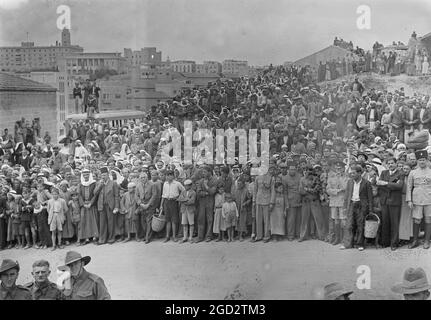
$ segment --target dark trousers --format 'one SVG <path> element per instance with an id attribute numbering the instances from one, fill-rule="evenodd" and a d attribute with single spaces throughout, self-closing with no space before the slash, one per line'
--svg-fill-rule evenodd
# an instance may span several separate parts
<path id="1" fill-rule="evenodd" d="M 393 246 L 397 246 L 399 239 L 399 227 L 400 217 L 401 205 L 394 206 L 390 205 L 382 205 L 382 244 L 384 247 Z"/>
<path id="2" fill-rule="evenodd" d="M 140 216 L 139 236 L 141 238 L 145 237 L 146 240 L 150 240 L 152 233 L 152 218 L 156 210 L 152 209 L 148 209 L 141 212 L 139 216 Z"/>
<path id="3" fill-rule="evenodd" d="M 211 240 L 212 236 L 213 219 L 214 211 L 214 201 L 211 201 L 211 199 L 201 199 L 199 203 L 198 218 L 198 240 L 204 240 L 204 237 Z"/>
<path id="4" fill-rule="evenodd" d="M 351 248 L 353 244 L 359 246 L 364 246 L 364 220 L 366 213 L 360 202 L 355 203 L 351 203 L 350 208 L 347 213 L 347 216 L 343 243 L 346 248 Z"/>
<path id="5" fill-rule="evenodd" d="M 52 240 L 51 235 L 49 230 L 48 219 L 48 214 L 45 209 L 41 211 L 41 212 L 37 214 L 36 219 L 38 231 L 39 244 L 42 246 L 48 246 L 48 247 L 52 245 Z"/>
<path id="6" fill-rule="evenodd" d="M 287 219 L 286 218 L 287 226 L 287 233 L 288 239 L 292 239 L 299 238 L 301 225 L 301 207 L 290 207 L 292 208 L 288 208 Z"/>
<path id="7" fill-rule="evenodd" d="M 3 218 L 0 218 L 0 249 L 4 249 L 6 247 L 7 231 L 7 220 Z"/>
<path id="8" fill-rule="evenodd" d="M 324 234 L 324 224 L 320 202 L 318 199 L 313 201 L 305 201 L 302 203 L 301 218 L 301 225 L 300 238 L 305 239 L 309 236 L 310 232 L 309 227 L 310 229 L 310 216 L 312 215 L 314 220 L 317 231 L 317 235 L 320 240 L 323 240 Z"/>
<path id="9" fill-rule="evenodd" d="M 114 242 L 115 240 L 115 217 L 112 210 L 108 207 L 110 206 L 106 204 L 103 206 L 103 210 L 99 212 L 100 223 L 99 236 L 99 243 Z"/>

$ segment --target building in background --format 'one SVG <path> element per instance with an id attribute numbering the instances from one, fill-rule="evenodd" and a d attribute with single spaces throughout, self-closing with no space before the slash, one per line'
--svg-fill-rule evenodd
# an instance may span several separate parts
<path id="1" fill-rule="evenodd" d="M 70 86 L 71 78 L 66 74 L 58 72 L 29 72 L 31 73 L 20 74 L 16 74 L 20 77 L 48 85 L 57 89 L 56 95 L 57 113 L 57 120 L 58 124 L 57 129 L 57 136 L 61 136 L 65 134 L 65 129 L 64 124 L 66 117 L 71 111 L 69 107 L 70 100 L 68 94 L 68 87 Z M 74 104 L 71 104 L 72 108 L 74 108 Z"/>
<path id="2" fill-rule="evenodd" d="M 336 60 L 341 60 L 344 58 L 350 61 L 359 61 L 359 56 L 346 49 L 336 46 L 332 45 L 305 57 L 298 60 L 294 62 L 295 65 L 299 65 L 304 66 L 308 65 L 313 67 L 317 67 L 321 62 L 324 64 L 329 61 Z"/>
<path id="3" fill-rule="evenodd" d="M 70 54 L 62 58 L 59 63 L 59 71 L 67 73 L 69 75 L 90 74 L 90 75 L 102 70 L 108 71 L 111 70 L 118 74 L 126 73 L 126 60 L 122 57 L 120 53 L 92 53 L 82 52 L 78 53 Z"/>
<path id="4" fill-rule="evenodd" d="M 19 72 L 42 71 L 58 71 L 59 63 L 60 59 L 70 54 L 83 52 L 83 48 L 79 46 L 71 44 L 71 38 L 69 29 L 64 29 L 61 34 L 62 42 L 56 41 L 56 45 L 46 46 L 35 46 L 33 42 L 22 42 L 21 46 L 7 47 L 0 47 L 0 70 L 8 72 Z"/>
<path id="5" fill-rule="evenodd" d="M 196 63 L 195 61 L 185 60 L 180 60 L 172 62 L 171 63 L 171 69 L 176 72 L 183 73 L 192 73 L 196 72 Z"/>
<path id="6" fill-rule="evenodd" d="M 224 60 L 222 64 L 222 72 L 224 76 L 228 75 L 241 76 L 247 76 L 249 72 L 249 70 L 248 61 L 232 60 Z"/>
<path id="7" fill-rule="evenodd" d="M 138 73 L 124 75 L 112 76 L 108 79 L 103 79 L 99 81 L 99 86 L 101 89 L 100 111 L 127 110 L 137 110 L 148 111 L 151 106 L 154 105 L 161 101 L 166 101 L 173 98 L 174 95 L 167 95 L 168 90 L 158 91 L 159 88 L 155 88 L 158 80 L 155 78 L 151 78 L 151 79 L 143 77 Z M 166 83 L 173 80 L 167 79 L 159 81 Z"/>
<path id="8" fill-rule="evenodd" d="M 2 72 L 0 72 L 0 130 L 3 131 L 6 127 L 12 135 L 13 134 L 16 121 L 20 120 L 23 118 L 31 123 L 35 119 L 39 119 L 41 127 L 41 137 L 43 137 L 46 131 L 50 133 L 53 143 L 58 142 L 58 135 L 54 133 L 59 132 L 58 127 L 57 104 L 57 89 L 51 86 Z"/>
<path id="9" fill-rule="evenodd" d="M 203 74 L 217 74 L 217 75 L 221 74 L 222 70 L 222 64 L 218 62 L 214 61 L 204 61 L 204 63 L 202 64 L 196 64 L 196 73 Z"/>
<path id="10" fill-rule="evenodd" d="M 157 47 L 145 47 L 138 51 L 133 51 L 127 48 L 124 49 L 124 57 L 126 61 L 126 66 L 129 67 L 144 66 L 155 67 L 159 67 L 162 63 L 162 51 L 157 51 Z"/>

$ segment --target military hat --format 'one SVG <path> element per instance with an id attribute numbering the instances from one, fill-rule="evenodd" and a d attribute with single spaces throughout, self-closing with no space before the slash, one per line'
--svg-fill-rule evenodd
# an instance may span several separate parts
<path id="1" fill-rule="evenodd" d="M 5 272 L 11 269 L 16 268 L 17 268 L 19 272 L 20 268 L 18 261 L 14 261 L 10 259 L 4 259 L 0 267 L 0 275 Z"/>
<path id="2" fill-rule="evenodd" d="M 84 265 L 86 265 L 91 261 L 91 257 L 90 256 L 86 256 L 82 257 L 78 252 L 73 251 L 69 251 L 66 253 L 65 264 L 65 265 L 59 268 L 64 268 L 73 263 L 79 261 L 83 261 Z"/>
<path id="3" fill-rule="evenodd" d="M 416 151 L 415 154 L 417 160 L 421 159 L 423 158 L 428 159 L 428 152 L 425 150 L 418 150 L 420 151 Z"/>

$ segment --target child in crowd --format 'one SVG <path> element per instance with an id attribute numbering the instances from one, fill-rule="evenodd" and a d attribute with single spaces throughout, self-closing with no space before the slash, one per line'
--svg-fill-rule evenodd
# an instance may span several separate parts
<path id="1" fill-rule="evenodd" d="M 70 215 L 74 231 L 74 233 L 77 237 L 77 244 L 78 246 L 82 245 L 80 241 L 79 234 L 79 227 L 81 219 L 81 210 L 79 202 L 79 196 L 76 189 L 72 189 L 70 193 L 71 198 L 68 203 L 69 211 L 69 215 Z"/>
<path id="2" fill-rule="evenodd" d="M 192 180 L 188 179 L 184 181 L 185 190 L 181 194 L 178 200 L 180 202 L 181 222 L 183 226 L 183 236 L 182 243 L 186 242 L 189 234 L 189 242 L 192 243 L 192 241 L 194 230 L 194 223 L 196 207 L 195 208 L 196 196 L 196 192 L 192 188 Z"/>
<path id="3" fill-rule="evenodd" d="M 33 205 L 32 205 L 34 201 L 28 188 L 23 188 L 23 198 L 21 202 L 22 211 L 21 218 L 21 227 L 24 232 L 26 243 L 25 249 L 31 248 L 31 239 L 30 235 L 32 235 L 35 248 L 37 249 L 39 248 L 36 242 L 36 230 L 34 225 L 32 228 L 33 212 Z"/>
<path id="4" fill-rule="evenodd" d="M 136 188 L 136 184 L 134 182 L 130 182 L 127 186 L 128 190 L 122 197 L 120 201 L 120 210 L 124 211 L 126 221 L 125 226 L 127 237 L 123 242 L 127 242 L 131 240 L 131 235 L 134 234 L 135 236 L 135 240 L 138 241 L 138 233 L 137 229 L 139 218 L 137 211 L 138 206 L 137 205 L 135 192 Z"/>
<path id="5" fill-rule="evenodd" d="M 217 190 L 217 192 L 215 196 L 214 211 L 213 233 L 218 235 L 216 242 L 223 241 L 224 241 L 225 237 L 224 236 L 224 232 L 226 231 L 225 220 L 222 215 L 222 207 L 225 200 L 224 184 L 219 184 Z"/>
<path id="6" fill-rule="evenodd" d="M 239 214 L 236 205 L 232 196 L 230 193 L 226 193 L 225 196 L 225 201 L 222 206 L 222 215 L 225 220 L 227 233 L 228 235 L 228 242 L 230 242 L 234 241 L 234 227 L 236 227 L 236 223 L 239 216 Z"/>
<path id="7" fill-rule="evenodd" d="M 52 199 L 48 200 L 47 204 L 48 218 L 48 223 L 50 227 L 51 234 L 52 240 L 52 246 L 53 244 L 52 251 L 53 251 L 57 248 L 56 241 L 58 239 L 58 248 L 62 250 L 62 235 L 63 225 L 65 222 L 66 212 L 68 209 L 67 204 L 65 200 L 59 197 L 59 191 L 57 188 L 53 188 L 52 193 Z"/>

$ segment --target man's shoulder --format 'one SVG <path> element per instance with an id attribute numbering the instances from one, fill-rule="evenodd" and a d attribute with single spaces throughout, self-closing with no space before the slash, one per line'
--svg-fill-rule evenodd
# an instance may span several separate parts
<path id="1" fill-rule="evenodd" d="M 34 287 L 35 283 L 33 282 L 29 282 L 21 286 L 23 287 L 30 290 Z"/>
<path id="2" fill-rule="evenodd" d="M 27 287 L 24 285 L 18 285 L 16 286 L 18 290 L 20 290 L 24 292 L 29 292 L 30 294 L 30 289 L 32 288 Z"/>
<path id="3" fill-rule="evenodd" d="M 103 279 L 99 276 L 95 274 L 88 272 L 88 280 L 89 278 L 92 282 L 99 283 L 104 283 Z"/>

